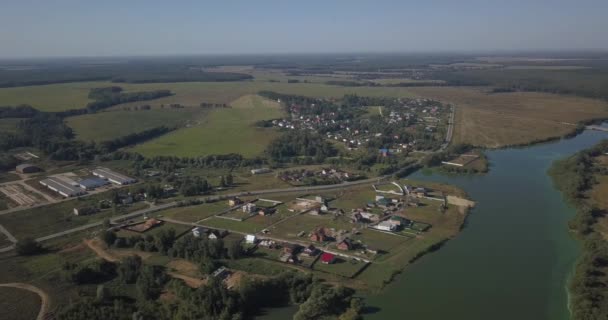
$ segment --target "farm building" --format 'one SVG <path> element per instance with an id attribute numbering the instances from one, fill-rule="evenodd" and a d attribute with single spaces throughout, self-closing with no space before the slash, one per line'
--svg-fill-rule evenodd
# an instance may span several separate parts
<path id="1" fill-rule="evenodd" d="M 42 170 L 38 167 L 34 165 L 30 164 L 21 164 L 16 166 L 16 172 L 24 174 L 33 173 L 41 171 Z"/>
<path id="2" fill-rule="evenodd" d="M 100 178 L 94 177 L 90 177 L 92 178 L 87 178 L 79 181 L 79 186 L 83 189 L 88 190 L 92 190 L 108 184 L 109 183 L 105 180 Z"/>
<path id="3" fill-rule="evenodd" d="M 65 197 L 72 197 L 82 195 L 86 193 L 83 189 L 79 187 L 77 183 L 72 180 L 67 178 L 63 179 L 59 177 L 48 177 L 48 178 L 40 181 L 40 184 L 50 189 L 51 190 L 56 192 Z"/>
<path id="4" fill-rule="evenodd" d="M 325 253 L 322 254 L 320 258 L 322 263 L 327 264 L 331 264 L 335 262 L 336 256 L 333 254 L 325 252 Z"/>
<path id="5" fill-rule="evenodd" d="M 123 185 L 131 184 L 137 182 L 137 180 L 113 171 L 109 169 L 100 167 L 93 170 L 92 173 L 94 175 L 101 178 L 106 179 L 114 184 Z"/>

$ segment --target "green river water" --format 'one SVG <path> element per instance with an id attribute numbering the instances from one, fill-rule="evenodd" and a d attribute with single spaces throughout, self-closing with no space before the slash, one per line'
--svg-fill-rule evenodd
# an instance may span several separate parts
<path id="1" fill-rule="evenodd" d="M 553 186 L 547 171 L 553 161 L 565 157 L 607 138 L 608 134 L 602 132 L 586 131 L 575 138 L 523 148 L 506 149 L 486 152 L 492 165 L 487 175 L 465 176 L 426 175 L 422 172 L 416 172 L 409 178 L 447 183 L 462 187 L 477 204 L 461 233 L 439 250 L 422 258 L 400 275 L 379 294 L 369 297 L 365 300 L 369 310 L 364 319 L 464 319 L 468 320 L 507 319 L 560 320 L 569 318 L 566 284 L 579 252 L 579 245 L 568 232 L 567 222 L 574 214 L 574 210 L 565 203 L 560 194 Z M 290 319 L 296 308 L 292 307 L 271 312 L 263 319 Z"/>

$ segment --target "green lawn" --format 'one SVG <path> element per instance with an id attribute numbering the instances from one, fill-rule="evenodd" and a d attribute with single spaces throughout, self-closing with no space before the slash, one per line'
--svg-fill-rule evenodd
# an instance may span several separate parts
<path id="1" fill-rule="evenodd" d="M 230 104 L 232 108 L 212 109 L 199 125 L 179 130 L 137 146 L 133 150 L 146 156 L 159 156 L 157 155 L 190 157 L 214 154 L 238 153 L 248 157 L 259 155 L 270 142 L 280 134 L 277 130 L 269 128 L 259 128 L 254 125 L 256 121 L 282 117 L 284 114 L 278 103 L 256 96 L 248 95 L 238 99 Z"/>
<path id="2" fill-rule="evenodd" d="M 88 216 L 75 216 L 72 208 L 77 207 L 92 205 L 96 204 L 100 199 L 107 199 L 111 196 L 108 194 L 100 194 L 58 203 L 39 208 L 30 209 L 16 212 L 0 216 L 0 223 L 6 228 L 18 239 L 29 237 L 37 238 L 86 224 L 102 220 L 113 215 L 112 209 L 105 210 L 99 213 Z M 142 203 L 138 203 L 131 206 L 119 208 L 116 213 L 118 215 L 144 208 L 148 205 Z"/>
<path id="3" fill-rule="evenodd" d="M 163 126 L 169 127 L 182 125 L 188 123 L 195 124 L 202 112 L 201 108 L 163 109 L 159 109 L 132 111 L 119 110 L 107 112 L 102 112 L 94 114 L 88 114 L 67 118 L 67 123 L 75 132 L 78 139 L 88 141 L 104 141 L 120 137 L 139 132 L 156 127 Z"/>
<path id="4" fill-rule="evenodd" d="M 166 210 L 159 212 L 158 214 L 163 216 L 186 222 L 195 222 L 200 220 L 214 215 L 224 210 L 228 209 L 227 201 L 218 201 L 218 202 L 202 204 L 202 205 L 179 207 Z"/>
<path id="5" fill-rule="evenodd" d="M 355 275 L 358 271 L 367 264 L 364 262 L 339 257 L 338 256 L 333 264 L 324 264 L 318 260 L 313 266 L 313 270 L 326 272 L 338 275 L 345 277 L 351 277 Z"/>
<path id="6" fill-rule="evenodd" d="M 161 225 L 151 229 L 144 233 L 140 233 L 124 229 L 121 229 L 117 234 L 118 236 L 123 237 L 127 237 L 139 235 L 141 236 L 150 235 L 154 236 L 163 231 L 164 230 L 166 231 L 172 229 L 175 231 L 176 236 L 184 234 L 192 228 L 191 226 L 179 224 L 175 224 L 166 222 Z"/>

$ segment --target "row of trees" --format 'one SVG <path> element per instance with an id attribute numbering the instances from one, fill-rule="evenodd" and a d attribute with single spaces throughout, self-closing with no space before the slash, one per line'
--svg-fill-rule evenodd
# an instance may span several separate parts
<path id="1" fill-rule="evenodd" d="M 29 105 L 19 105 L 14 107 L 10 106 L 0 106 L 0 118 L 28 118 L 32 117 L 39 112 L 38 110 Z"/>
<path id="2" fill-rule="evenodd" d="M 163 89 L 151 91 L 131 92 L 124 93 L 122 88 L 114 86 L 110 87 L 96 88 L 92 88 L 89 94 L 89 98 L 97 100 L 86 105 L 86 109 L 88 113 L 93 113 L 106 108 L 116 105 L 130 102 L 152 100 L 163 97 L 172 96 L 172 91 Z"/>

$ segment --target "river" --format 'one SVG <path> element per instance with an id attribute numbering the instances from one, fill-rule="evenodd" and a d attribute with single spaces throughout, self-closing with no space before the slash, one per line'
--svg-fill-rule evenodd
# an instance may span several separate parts
<path id="1" fill-rule="evenodd" d="M 464 231 L 438 251 L 424 257 L 411 266 L 381 293 L 368 298 L 366 302 L 372 311 L 364 319 L 484 319 L 549 319 L 553 320 L 568 319 L 566 283 L 579 252 L 578 244 L 568 232 L 567 222 L 574 214 L 574 209 L 568 206 L 554 187 L 547 171 L 554 160 L 559 159 L 591 146 L 608 137 L 605 132 L 586 131 L 574 138 L 525 148 L 514 148 L 487 152 L 491 165 L 489 174 L 476 176 L 450 176 L 435 174 L 427 175 L 419 171 L 409 178 L 447 183 L 462 187 L 478 205 L 472 211 Z"/>

